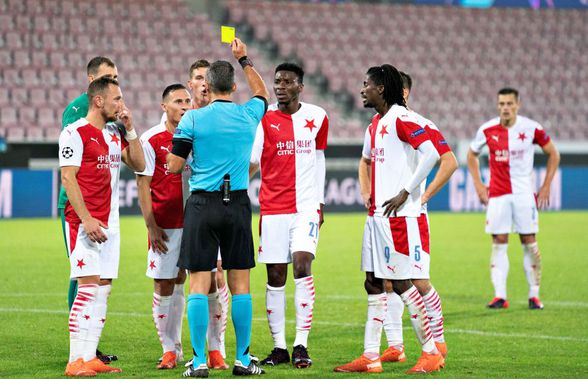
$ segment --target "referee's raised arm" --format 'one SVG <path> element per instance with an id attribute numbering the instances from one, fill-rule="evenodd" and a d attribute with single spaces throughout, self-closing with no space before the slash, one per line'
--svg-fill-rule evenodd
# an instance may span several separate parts
<path id="1" fill-rule="evenodd" d="M 263 79 L 253 66 L 252 61 L 247 56 L 247 46 L 240 39 L 236 38 L 231 44 L 232 52 L 234 56 L 238 61 L 242 67 L 249 87 L 252 93 L 252 97 L 259 97 L 265 99 L 266 105 L 269 100 L 269 93 Z"/>

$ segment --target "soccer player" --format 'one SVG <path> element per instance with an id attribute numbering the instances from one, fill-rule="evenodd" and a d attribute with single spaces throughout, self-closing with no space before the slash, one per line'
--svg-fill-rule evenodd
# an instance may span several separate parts
<path id="1" fill-rule="evenodd" d="M 447 349 L 444 337 L 443 322 L 444 322 L 440 297 L 429 281 L 430 257 L 429 259 L 430 250 L 423 248 L 424 254 L 414 255 L 412 282 L 423 298 L 427 311 L 431 330 L 437 348 L 445 358 L 447 354 Z M 450 147 L 436 125 L 432 121 L 413 111 L 419 123 L 428 133 L 440 157 L 439 168 L 434 178 L 424 191 L 421 197 L 422 207 L 421 214 L 427 215 L 427 201 L 446 184 L 453 173 L 458 167 L 458 162 Z M 390 280 L 384 282 L 387 294 L 387 308 L 385 321 L 383 326 L 386 334 L 389 347 L 384 351 L 380 358 L 382 362 L 402 362 L 407 359 L 404 351 L 402 325 L 402 316 L 404 308 L 404 304 L 398 295 L 392 291 Z M 362 158 L 360 162 L 360 183 L 362 190 L 362 195 L 369 209 L 370 188 L 369 183 L 370 168 Z M 412 78 L 404 72 L 400 72 L 403 82 L 404 98 L 407 104 L 412 86 Z M 423 237 L 423 245 L 429 246 L 428 230 Z M 426 179 L 421 185 L 423 189 L 426 184 Z"/>
<path id="2" fill-rule="evenodd" d="M 187 86 L 192 94 L 192 109 L 198 109 L 208 105 L 210 103 L 210 99 L 207 84 L 206 86 L 205 76 L 210 64 L 206 59 L 198 59 L 190 66 L 189 73 L 189 79 L 187 82 Z"/>
<path id="3" fill-rule="evenodd" d="M 88 84 L 94 80 L 103 77 L 111 78 L 116 80 L 118 76 L 117 66 L 107 57 L 98 56 L 91 59 L 87 65 L 87 74 Z M 62 115 L 62 129 L 87 115 L 89 106 L 88 95 L 84 92 L 70 103 L 65 109 Z M 67 239 L 66 235 L 64 210 L 67 202 L 67 197 L 65 189 L 61 184 L 58 202 L 58 213 L 61 219 L 62 230 L 67 253 Z M 68 306 L 70 311 L 76 296 L 77 288 L 77 279 L 70 279 L 68 295 Z M 97 357 L 107 364 L 119 358 L 115 355 L 104 354 L 98 350 L 96 352 Z"/>
<path id="4" fill-rule="evenodd" d="M 365 107 L 373 107 L 377 112 L 366 132 L 362 156 L 370 166 L 371 197 L 369 215 L 365 224 L 362 254 L 362 270 L 366 272 L 365 288 L 368 294 L 368 313 L 364 338 L 364 352 L 361 357 L 347 364 L 335 368 L 335 372 L 383 372 L 379 355 L 381 332 L 386 310 L 386 296 L 382 279 L 390 279 L 394 290 L 409 309 L 412 324 L 422 348 L 422 354 L 414 367 L 407 373 L 425 373 L 439 370 L 444 364 L 444 359 L 437 349 L 433 341 L 426 309 L 421 295 L 412 282 L 414 255 L 424 255 L 423 238 L 428 231 L 426 216 L 421 215 L 422 183 L 435 165 L 439 156 L 427 132 L 419 125 L 416 116 L 406 108 L 401 75 L 392 65 L 373 66 L 368 70 L 361 93 Z"/>
<path id="5" fill-rule="evenodd" d="M 270 106 L 258 127 L 252 153 L 250 175 L 261 166 L 260 210 L 261 214 L 260 229 L 260 241 L 258 261 L 266 263 L 267 273 L 266 305 L 268 322 L 274 341 L 274 348 L 267 358 L 261 361 L 262 365 L 274 365 L 291 362 L 285 338 L 285 285 L 287 277 L 288 264 L 292 263 L 295 284 L 296 336 L 292 353 L 292 364 L 299 369 L 309 367 L 312 363 L 307 350 L 307 342 L 312 322 L 315 293 L 311 264 L 315 257 L 319 234 L 319 228 L 323 221 L 322 210 L 324 203 L 325 163 L 324 149 L 327 145 L 328 119 L 325 111 L 318 106 L 301 102 L 299 98 L 304 87 L 303 80 L 304 73 L 301 67 L 292 63 L 281 63 L 275 70 L 274 87 L 277 103 Z"/>
<path id="6" fill-rule="evenodd" d="M 190 109 L 192 100 L 187 88 L 180 84 L 167 86 L 163 93 L 161 106 L 166 115 L 166 121 L 149 129 L 140 137 L 145 157 L 145 170 L 137 173 L 137 182 L 140 206 L 148 230 L 149 244 L 147 263 L 147 276 L 154 279 L 154 291 L 152 305 L 153 318 L 163 349 L 162 361 L 158 365 L 158 369 L 171 369 L 176 367 L 177 361 L 182 353 L 181 346 L 181 333 L 184 308 L 184 298 L 183 285 L 185 274 L 178 278 L 179 270 L 177 264 L 179 256 L 183 222 L 183 195 L 182 174 L 170 173 L 167 169 L 166 155 L 171 151 L 172 137 L 183 114 Z M 179 278 L 181 283 L 179 291 L 174 290 Z"/>
<path id="7" fill-rule="evenodd" d="M 193 364 L 184 372 L 184 376 L 195 377 L 208 377 L 208 368 L 206 362 L 205 345 L 208 322 L 208 297 L 211 281 L 211 271 L 216 267 L 219 247 L 222 257 L 222 265 L 228 272 L 228 284 L 232 294 L 232 318 L 236 336 L 236 356 L 233 375 L 258 375 L 264 373 L 251 359 L 249 352 L 252 316 L 252 305 L 250 291 L 250 269 L 255 266 L 251 228 L 251 207 L 247 193 L 249 160 L 257 126 L 266 111 L 269 95 L 262 79 L 247 56 L 246 45 L 236 38 L 231 45 L 233 55 L 243 68 L 253 98 L 241 106 L 231 102 L 232 94 L 236 89 L 233 66 L 227 61 L 215 61 L 206 72 L 206 81 L 212 102 L 204 108 L 188 111 L 183 117 L 173 138 L 173 148 L 167 159 L 169 171 L 178 173 L 182 171 L 188 156 L 192 152 L 190 187 L 192 192 L 186 204 L 179 268 L 190 270 L 190 292 L 187 309 L 191 340 L 194 352 Z"/>
<path id="8" fill-rule="evenodd" d="M 119 203 L 118 186 L 121 160 L 138 172 L 146 169 L 143 153 L 133 125 L 131 114 L 125 107 L 118 82 L 112 78 L 102 77 L 91 82 L 88 88 L 89 108 L 87 116 L 66 127 L 61 133 L 59 141 L 59 153 L 62 181 L 68 197 L 65 209 L 67 244 L 70 258 L 71 278 L 77 278 L 79 288 L 69 315 L 70 347 L 69 362 L 65 371 L 66 376 L 94 376 L 98 373 L 122 372 L 117 368 L 109 367 L 96 357 L 96 349 L 106 320 L 107 300 L 111 291 L 112 280 L 117 278 L 120 252 Z M 124 124 L 124 130 L 111 123 L 118 119 Z"/>
<path id="9" fill-rule="evenodd" d="M 526 117 L 517 115 L 520 105 L 518 90 L 511 88 L 503 88 L 498 93 L 497 107 L 500 115 L 484 124 L 478 129 L 467 156 L 468 168 L 480 200 L 487 207 L 486 220 L 486 233 L 492 234 L 491 278 L 495 291 L 495 297 L 487 306 L 493 309 L 508 308 L 506 285 L 509 267 L 507 252 L 508 246 L 508 234 L 513 230 L 520 235 L 524 256 L 524 268 L 529 286 L 528 301 L 529 309 L 543 309 L 543 305 L 539 299 L 539 291 L 541 276 L 541 257 L 535 235 L 538 231 L 538 208 L 545 208 L 549 205 L 550 187 L 558 167 L 560 158 L 558 150 L 540 124 Z M 545 179 L 536 197 L 534 193 L 533 175 L 534 147 L 536 143 L 548 157 Z M 486 144 L 489 150 L 490 182 L 487 188 L 481 180 L 478 155 Z"/>

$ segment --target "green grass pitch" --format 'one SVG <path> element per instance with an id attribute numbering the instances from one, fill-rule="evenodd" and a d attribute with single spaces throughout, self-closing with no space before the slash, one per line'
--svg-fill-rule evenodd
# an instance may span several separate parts
<path id="1" fill-rule="evenodd" d="M 522 267 L 522 250 L 517 237 L 512 235 L 509 249 L 511 266 L 508 287 L 511 306 L 508 310 L 486 310 L 485 304 L 493 295 L 489 274 L 490 238 L 483 233 L 484 218 L 482 214 L 431 213 L 432 280 L 443 300 L 446 336 L 449 352 L 445 370 L 433 376 L 451 378 L 470 377 L 533 378 L 588 377 L 588 233 L 586 228 L 588 214 L 580 212 L 542 213 L 538 239 L 543 258 L 543 279 L 541 294 L 546 310 L 530 312 L 527 308 L 527 287 Z M 68 353 L 67 306 L 66 294 L 69 270 L 58 221 L 46 219 L 0 221 L 0 377 L 62 377 Z M 309 350 L 315 364 L 307 370 L 296 370 L 290 366 L 268 369 L 265 377 L 358 378 L 366 375 L 332 373 L 334 367 L 359 356 L 363 347 L 363 327 L 366 315 L 366 298 L 363 288 L 363 274 L 359 271 L 361 238 L 365 216 L 361 214 L 327 214 L 314 267 L 317 294 Z M 180 377 L 183 370 L 159 371 L 154 368 L 161 351 L 151 318 L 152 282 L 145 276 L 146 234 L 143 221 L 140 217 L 123 217 L 121 269 L 109 302 L 108 319 L 100 346 L 104 351 L 117 353 L 120 358 L 118 364 L 125 372 L 110 377 Z M 260 265 L 252 271 L 252 289 L 254 309 L 252 352 L 262 358 L 272 349 L 272 343 L 264 312 L 265 268 Z M 384 373 L 372 375 L 378 377 L 401 377 L 415 362 L 419 353 L 414 333 L 406 319 L 404 333 L 408 362 L 401 364 L 384 364 Z M 292 278 L 290 271 L 287 287 L 287 338 L 290 345 L 295 334 Z M 229 321 L 227 332 L 228 363 L 232 363 L 234 351 L 234 333 Z M 210 377 L 231 377 L 230 371 L 211 371 Z M 184 351 L 190 352 L 188 330 L 184 327 Z"/>

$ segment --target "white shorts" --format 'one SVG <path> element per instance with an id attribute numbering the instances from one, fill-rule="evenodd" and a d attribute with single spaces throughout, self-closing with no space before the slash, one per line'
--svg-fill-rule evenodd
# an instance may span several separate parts
<path id="1" fill-rule="evenodd" d="M 297 252 L 308 252 L 316 256 L 316 250 L 319 238 L 319 213 L 315 210 L 289 214 L 263 215 L 260 219 L 260 243 L 258 253 L 258 262 L 265 263 L 292 263 L 292 253 Z"/>
<path id="2" fill-rule="evenodd" d="M 538 224 L 538 213 L 536 200 L 534 193 L 522 193 L 518 194 L 509 194 L 490 198 L 488 202 L 486 217 L 486 233 L 491 234 L 508 234 L 512 232 L 520 234 L 535 234 L 539 231 Z"/>
<path id="3" fill-rule="evenodd" d="M 376 278 L 395 280 L 418 279 L 428 279 L 430 265 L 429 234 L 427 216 L 423 214 L 419 217 L 396 217 L 388 218 L 376 216 L 367 218 L 364 228 L 361 269 L 365 272 L 373 272 Z"/>
<path id="4" fill-rule="evenodd" d="M 217 261 L 222 261 L 222 257 L 220 251 L 220 246 L 219 248 L 217 257 Z M 211 270 L 212 272 L 216 272 L 218 271 L 217 267 L 216 267 Z"/>
<path id="5" fill-rule="evenodd" d="M 116 279 L 118 276 L 118 272 L 120 256 L 120 232 L 119 227 L 111 227 L 108 229 L 102 229 L 108 238 L 106 242 L 100 244 L 92 241 L 88 237 L 82 224 L 77 225 L 73 225 L 66 222 L 65 225 L 67 245 L 70 263 L 70 278 L 75 278 L 99 275 L 101 279 Z"/>
<path id="6" fill-rule="evenodd" d="M 177 278 L 179 270 L 177 266 L 180 252 L 181 242 L 183 229 L 164 229 L 169 239 L 166 243 L 168 249 L 167 253 L 163 254 L 158 252 L 154 252 L 150 243 L 148 253 L 146 275 L 151 278 L 156 279 L 173 279 Z"/>

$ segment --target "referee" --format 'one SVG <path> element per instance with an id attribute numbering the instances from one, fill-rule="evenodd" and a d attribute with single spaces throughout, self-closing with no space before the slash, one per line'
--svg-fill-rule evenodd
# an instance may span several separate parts
<path id="1" fill-rule="evenodd" d="M 236 336 L 236 358 L 233 370 L 234 375 L 258 375 L 264 372 L 251 361 L 249 354 L 252 314 L 252 304 L 250 292 L 250 269 L 255 267 L 251 226 L 251 207 L 247 192 L 249 162 L 256 129 L 266 110 L 269 94 L 264 82 L 247 57 L 246 45 L 236 38 L 231 45 L 233 55 L 242 66 L 253 97 L 244 104 L 239 105 L 232 102 L 232 95 L 236 88 L 233 65 L 225 61 L 215 61 L 208 70 L 206 76 L 211 102 L 208 106 L 187 112 L 182 118 L 173 138 L 173 148 L 167 159 L 169 171 L 177 173 L 183 171 L 188 155 L 192 152 L 190 187 L 192 193 L 187 201 L 185 209 L 184 229 L 178 266 L 190 270 L 190 294 L 188 298 L 187 311 L 191 340 L 195 355 L 192 366 L 188 367 L 183 376 L 196 377 L 208 377 L 208 372 L 205 348 L 208 319 L 208 295 L 211 282 L 210 272 L 216 267 L 219 245 L 222 258 L 222 266 L 228 273 L 228 283 L 232 296 L 232 318 Z"/>

